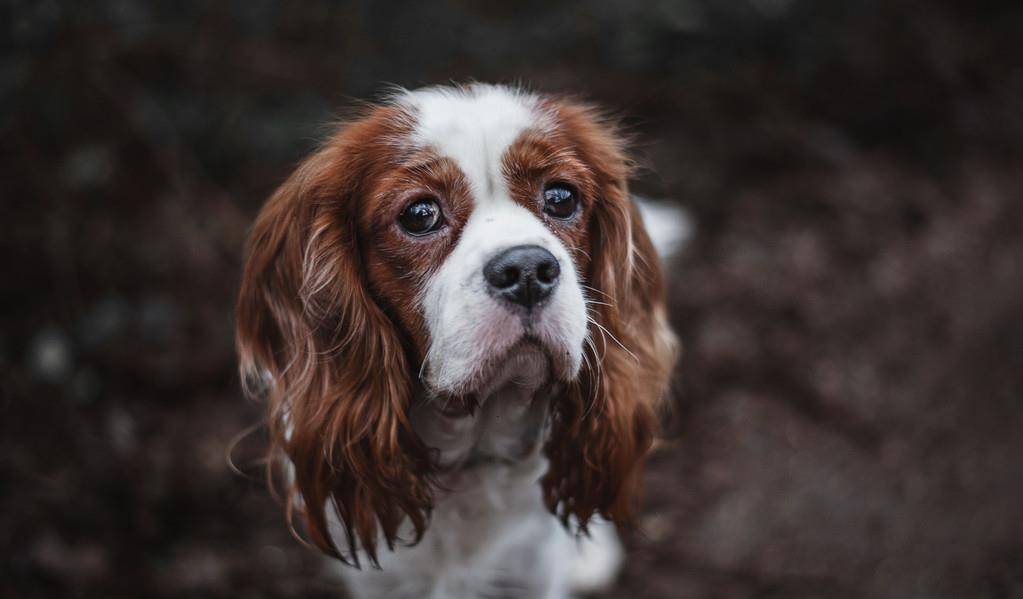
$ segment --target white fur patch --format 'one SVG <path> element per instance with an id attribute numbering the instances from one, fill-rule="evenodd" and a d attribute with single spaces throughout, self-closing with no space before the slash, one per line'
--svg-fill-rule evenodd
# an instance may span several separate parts
<path id="1" fill-rule="evenodd" d="M 596 519 L 589 524 L 589 536 L 583 536 L 577 539 L 576 551 L 571 554 L 572 564 L 569 579 L 569 587 L 577 593 L 593 593 L 606 589 L 614 582 L 624 559 L 624 551 L 613 524 L 605 520 Z"/>
<path id="2" fill-rule="evenodd" d="M 477 203 L 507 199 L 501 171 L 501 159 L 505 150 L 527 129 L 541 125 L 542 115 L 537 109 L 537 97 L 504 87 L 478 84 L 463 88 L 429 88 L 407 93 L 403 100 L 414 107 L 416 124 L 412 140 L 419 145 L 433 147 L 439 154 L 455 161 L 468 179 Z"/>

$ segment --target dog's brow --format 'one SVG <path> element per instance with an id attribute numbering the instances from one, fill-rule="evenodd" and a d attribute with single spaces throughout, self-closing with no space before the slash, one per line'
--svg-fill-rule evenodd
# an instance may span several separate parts
<path id="1" fill-rule="evenodd" d="M 428 170 L 436 167 L 442 163 L 444 160 L 428 148 L 413 154 L 399 163 L 401 168 L 412 171 L 419 171 Z"/>

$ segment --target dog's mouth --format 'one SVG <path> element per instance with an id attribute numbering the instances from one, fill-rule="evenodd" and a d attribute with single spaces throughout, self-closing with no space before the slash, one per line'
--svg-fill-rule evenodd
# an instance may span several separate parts
<path id="1" fill-rule="evenodd" d="M 455 418 L 470 415 L 490 397 L 511 386 L 527 391 L 536 391 L 551 384 L 560 370 L 556 351 L 530 336 L 526 336 L 505 350 L 488 357 L 459 392 L 438 394 L 430 400 L 436 411 L 446 416 Z"/>

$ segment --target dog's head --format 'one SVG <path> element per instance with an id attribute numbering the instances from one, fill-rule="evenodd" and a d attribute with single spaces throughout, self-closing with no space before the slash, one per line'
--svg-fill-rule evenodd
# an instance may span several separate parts
<path id="1" fill-rule="evenodd" d="M 347 534 L 351 560 L 359 547 L 374 561 L 379 538 L 391 548 L 406 517 L 421 536 L 432 508 L 434 459 L 410 426 L 409 411 L 416 401 L 431 400 L 468 408 L 493 388 L 497 371 L 523 350 L 544 357 L 543 374 L 558 392 L 551 402 L 551 431 L 544 449 L 551 465 L 542 481 L 547 504 L 567 525 L 572 518 L 582 527 L 596 513 L 620 523 L 627 519 L 643 461 L 656 428 L 655 403 L 662 396 L 674 357 L 674 339 L 666 324 L 658 259 L 627 190 L 629 167 L 616 129 L 586 106 L 489 85 L 404 92 L 340 129 L 279 188 L 261 212 L 253 228 L 237 311 L 237 339 L 244 379 L 251 390 L 269 396 L 272 443 L 294 464 L 287 512 L 301 514 L 312 541 L 323 550 L 344 559 L 328 532 L 326 510 L 334 509 Z"/>

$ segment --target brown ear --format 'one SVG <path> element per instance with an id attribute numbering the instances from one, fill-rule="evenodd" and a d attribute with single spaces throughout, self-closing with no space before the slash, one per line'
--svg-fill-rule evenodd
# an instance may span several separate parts
<path id="1" fill-rule="evenodd" d="M 592 289 L 590 299 L 591 321 L 585 369 L 564 400 L 554 405 L 553 430 L 546 450 L 551 463 L 543 482 L 547 504 L 566 524 L 574 516 L 582 530 L 595 512 L 620 525 L 627 522 L 642 479 L 642 465 L 658 428 L 657 406 L 665 393 L 676 355 L 676 339 L 667 324 L 659 259 L 628 191 L 629 168 L 619 135 L 590 108 L 563 103 L 556 108 L 559 119 L 574 138 L 575 147 L 598 179 L 599 197 L 595 198 L 590 221 L 591 258 L 586 284 Z"/>
<path id="2" fill-rule="evenodd" d="M 426 525 L 432 501 L 428 479 L 430 468 L 427 452 L 411 429 L 407 416 L 413 390 L 405 351 L 397 328 L 370 295 L 364 280 L 355 221 L 362 183 L 381 162 L 373 157 L 373 143 L 388 136 L 386 128 L 398 120 L 378 108 L 371 116 L 344 129 L 301 165 L 264 206 L 252 230 L 236 314 L 237 344 L 245 387 L 268 398 L 272 451 L 291 460 L 292 474 L 286 496 L 289 523 L 296 512 L 302 518 L 312 542 L 323 551 L 358 566 L 357 548 L 361 548 L 375 565 L 377 541 L 381 535 L 390 548 L 398 538 L 399 524 L 408 516 L 419 540 Z M 334 509 L 347 537 L 347 555 L 341 554 L 328 530 L 327 509 Z"/>

